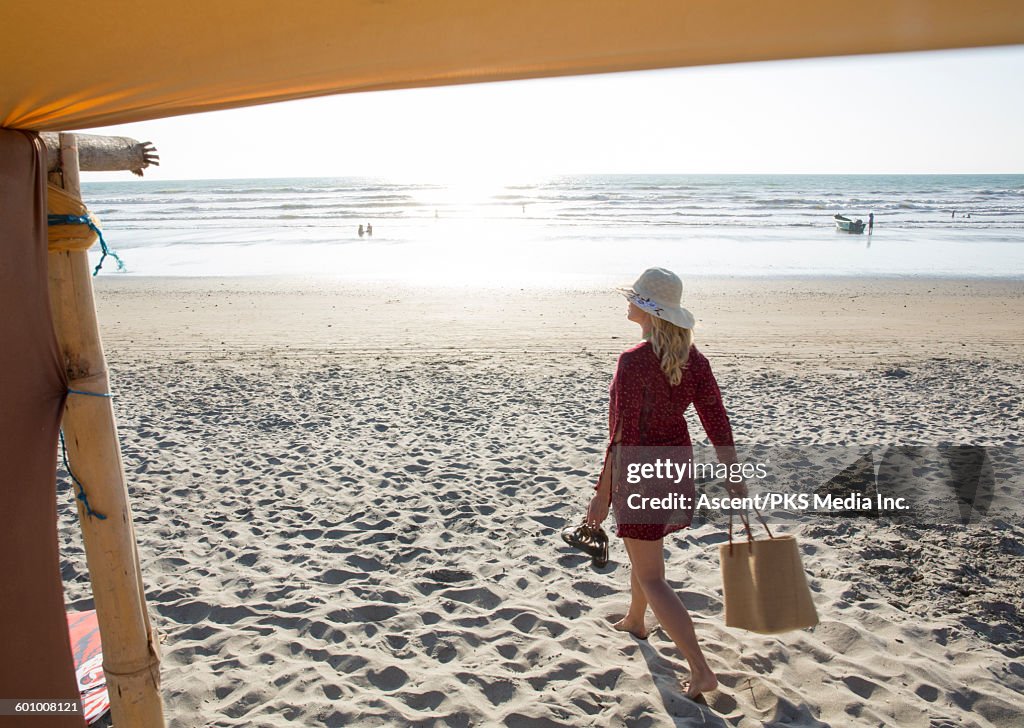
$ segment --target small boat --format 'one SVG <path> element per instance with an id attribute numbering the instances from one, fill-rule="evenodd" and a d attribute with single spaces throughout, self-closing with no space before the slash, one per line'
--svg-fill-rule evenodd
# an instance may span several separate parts
<path id="1" fill-rule="evenodd" d="M 839 231 L 855 234 L 860 234 L 864 232 L 865 224 L 862 219 L 852 220 L 840 214 L 836 214 L 834 217 L 836 228 Z"/>

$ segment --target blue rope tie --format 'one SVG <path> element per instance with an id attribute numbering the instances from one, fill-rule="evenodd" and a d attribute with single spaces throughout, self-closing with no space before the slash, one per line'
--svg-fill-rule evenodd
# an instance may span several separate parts
<path id="1" fill-rule="evenodd" d="M 60 439 L 63 465 L 78 489 L 76 498 L 82 502 L 86 510 L 87 515 L 94 516 L 101 520 L 105 520 L 106 516 L 92 510 L 83 486 L 73 473 L 67 459 L 65 443 L 63 432 L 61 429 L 60 434 Z M 114 396 L 109 393 L 98 393 L 68 388 L 67 393 L 74 394 L 105 398 L 111 398 Z"/>
<path id="2" fill-rule="evenodd" d="M 105 520 L 106 516 L 93 510 L 89 504 L 87 495 L 82 484 L 74 474 L 71 469 L 67 459 L 65 440 L 62 429 L 60 432 L 60 442 L 63 465 L 77 488 L 76 498 L 83 503 L 87 515 L 95 517 L 100 520 Z"/>
<path id="3" fill-rule="evenodd" d="M 88 215 L 77 216 L 71 215 L 48 214 L 48 225 L 66 225 L 79 224 L 88 226 L 91 230 L 97 234 L 101 246 L 102 254 L 99 262 L 93 272 L 93 277 L 97 274 L 101 268 L 105 259 L 108 255 L 112 257 L 117 261 L 118 267 L 118 271 L 125 271 L 127 268 L 116 252 L 109 249 L 106 243 L 101 230 Z"/>
<path id="4" fill-rule="evenodd" d="M 106 398 L 112 398 L 114 395 L 107 393 L 99 393 L 73 389 L 70 388 L 66 391 L 70 394 L 74 394 L 83 395 Z"/>

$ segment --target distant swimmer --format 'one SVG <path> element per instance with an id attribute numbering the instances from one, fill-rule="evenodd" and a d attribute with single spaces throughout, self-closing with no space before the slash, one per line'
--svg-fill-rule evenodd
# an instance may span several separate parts
<path id="1" fill-rule="evenodd" d="M 360 224 L 358 228 L 358 234 L 361 239 L 364 235 L 364 228 L 362 224 Z"/>
<path id="2" fill-rule="evenodd" d="M 366 229 L 366 233 L 369 237 L 373 235 L 373 229 L 371 224 L 367 222 Z"/>
<path id="3" fill-rule="evenodd" d="M 953 210 L 951 216 L 951 218 L 955 218 L 956 214 L 956 210 Z"/>
<path id="4" fill-rule="evenodd" d="M 869 235 L 873 229 L 873 228 L 874 215 L 872 211 L 869 215 L 868 225 L 868 229 Z"/>

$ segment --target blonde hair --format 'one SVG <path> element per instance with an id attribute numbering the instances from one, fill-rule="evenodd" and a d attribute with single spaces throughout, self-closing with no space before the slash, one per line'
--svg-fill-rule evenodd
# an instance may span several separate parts
<path id="1" fill-rule="evenodd" d="M 682 372 L 686 365 L 693 339 L 693 329 L 683 328 L 655 316 L 650 315 L 652 325 L 650 339 L 655 354 L 659 357 L 662 369 L 671 385 L 675 386 L 679 384 L 682 378 Z"/>

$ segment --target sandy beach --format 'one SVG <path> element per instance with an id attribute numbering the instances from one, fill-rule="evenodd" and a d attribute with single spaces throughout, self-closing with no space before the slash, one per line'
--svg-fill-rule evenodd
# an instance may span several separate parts
<path id="1" fill-rule="evenodd" d="M 628 605 L 629 566 L 622 544 L 613 538 L 611 563 L 601 571 L 559 541 L 559 530 L 581 518 L 607 442 L 607 391 L 618 353 L 639 340 L 622 298 L 607 290 L 443 288 L 305 278 L 100 278 L 95 285 L 150 611 L 163 640 L 163 688 L 170 726 L 683 726 L 687 725 L 1008 726 L 1024 723 L 1024 615 L 1020 601 L 1024 524 L 996 513 L 980 524 L 926 529 L 854 519 L 818 519 L 780 524 L 798 537 L 821 622 L 813 629 L 768 637 L 724 627 L 717 547 L 725 537 L 722 525 L 709 522 L 666 539 L 668 577 L 690 610 L 721 688 L 704 708 L 682 697 L 685 662 L 649 614 L 647 643 L 610 629 Z M 698 316 L 696 343 L 712 363 L 739 443 L 785 442 L 812 445 L 967 443 L 1019 447 L 1024 362 L 1024 285 L 1017 279 L 685 279 L 684 303 Z M 88 577 L 68 479 L 58 483 L 63 574 L 69 608 L 90 607 Z M 691 432 L 701 441 L 705 434 L 690 411 Z"/>

